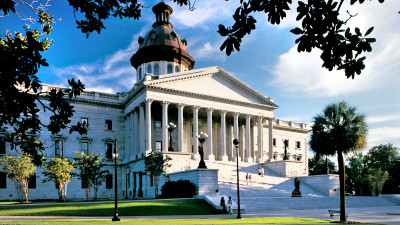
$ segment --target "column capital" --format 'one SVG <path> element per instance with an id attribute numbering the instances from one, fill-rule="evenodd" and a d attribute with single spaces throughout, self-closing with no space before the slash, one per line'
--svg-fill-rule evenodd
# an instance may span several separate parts
<path id="1" fill-rule="evenodd" d="M 153 99 L 146 99 L 145 102 L 151 104 L 153 101 Z"/>
<path id="2" fill-rule="evenodd" d="M 207 112 L 213 112 L 214 110 L 214 108 L 207 108 Z"/>
<path id="3" fill-rule="evenodd" d="M 246 119 L 250 119 L 253 115 L 249 114 L 246 114 Z"/>
<path id="4" fill-rule="evenodd" d="M 242 113 L 238 112 L 234 112 L 235 117 L 236 116 L 238 116 Z"/>
<path id="5" fill-rule="evenodd" d="M 185 104 L 183 103 L 179 103 L 178 102 L 177 107 L 183 109 L 185 106 Z"/>
<path id="6" fill-rule="evenodd" d="M 198 110 L 202 107 L 196 105 L 194 106 L 193 107 L 194 110 Z"/>
<path id="7" fill-rule="evenodd" d="M 171 103 L 168 101 L 162 101 L 162 105 L 165 106 L 167 106 Z"/>
<path id="8" fill-rule="evenodd" d="M 229 111 L 226 110 L 221 110 L 221 114 L 225 114 Z"/>

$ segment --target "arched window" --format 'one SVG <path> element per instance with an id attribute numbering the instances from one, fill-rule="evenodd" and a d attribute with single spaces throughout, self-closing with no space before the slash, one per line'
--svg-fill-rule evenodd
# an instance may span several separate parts
<path id="1" fill-rule="evenodd" d="M 142 78 L 142 70 L 143 69 L 139 68 L 139 72 L 137 73 L 139 73 L 139 77 L 138 77 L 140 81 Z"/>
<path id="2" fill-rule="evenodd" d="M 152 68 L 150 63 L 147 68 L 147 73 L 152 73 Z"/>
<path id="3" fill-rule="evenodd" d="M 156 63 L 154 66 L 154 75 L 159 75 L 159 65 Z"/>
<path id="4" fill-rule="evenodd" d="M 177 64 L 175 67 L 175 72 L 179 72 L 179 66 Z"/>
<path id="5" fill-rule="evenodd" d="M 172 73 L 173 71 L 173 66 L 170 64 L 168 64 L 167 69 L 167 73 Z"/>

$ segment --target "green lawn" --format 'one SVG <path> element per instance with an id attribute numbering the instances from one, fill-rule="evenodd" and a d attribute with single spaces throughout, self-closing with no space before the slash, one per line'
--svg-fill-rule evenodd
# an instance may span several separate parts
<path id="1" fill-rule="evenodd" d="M 123 220 L 119 222 L 112 222 L 110 216 L 110 221 L 12 221 L 14 222 L 6 221 L 0 221 L 0 224 L 14 224 L 33 225 L 31 224 L 43 225 L 47 224 L 52 225 L 64 224 L 68 225 L 79 224 L 95 225 L 112 224 L 119 224 L 124 225 L 128 224 L 143 225 L 169 225 L 167 224 L 175 225 L 198 224 L 263 224 L 280 224 L 301 225 L 308 224 L 312 225 L 317 224 L 329 224 L 333 225 L 338 223 L 331 223 L 334 221 L 328 220 L 316 219 L 304 218 L 282 217 L 266 217 L 258 218 L 258 217 L 238 219 L 176 219 L 154 220 Z"/>
<path id="2" fill-rule="evenodd" d="M 114 214 L 114 202 L 94 202 L 92 203 L 62 203 L 40 204 L 35 204 L 10 205 L 0 206 L 0 216 L 105 216 Z M 136 201 L 120 202 L 118 205 L 118 211 L 120 216 L 141 216 L 164 215 L 199 215 L 214 214 L 215 210 L 207 204 L 204 200 L 184 199 L 177 200 L 165 200 L 143 201 Z"/>

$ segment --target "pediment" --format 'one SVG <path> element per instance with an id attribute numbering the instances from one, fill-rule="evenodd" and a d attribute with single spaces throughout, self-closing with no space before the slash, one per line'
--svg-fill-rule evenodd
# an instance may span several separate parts
<path id="1" fill-rule="evenodd" d="M 188 71 L 180 73 L 163 75 L 159 76 L 159 79 L 145 82 L 145 85 L 155 86 L 162 88 L 181 92 L 192 93 L 231 100 L 249 103 L 267 105 L 277 107 L 277 105 L 273 103 L 271 98 L 266 97 L 225 71 L 217 67 L 200 69 Z"/>

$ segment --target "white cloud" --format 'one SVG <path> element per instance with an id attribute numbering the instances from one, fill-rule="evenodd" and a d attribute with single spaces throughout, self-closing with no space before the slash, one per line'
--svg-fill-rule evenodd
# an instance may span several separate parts
<path id="1" fill-rule="evenodd" d="M 371 129 L 369 130 L 367 140 L 368 146 L 374 146 L 382 144 L 392 143 L 396 146 L 400 146 L 400 128 L 398 127 L 378 127 L 380 128 Z"/>
<path id="2" fill-rule="evenodd" d="M 196 47 L 190 51 L 194 58 L 199 61 L 206 61 L 204 60 L 211 61 L 209 60 L 218 61 L 225 61 L 227 58 L 225 51 L 220 51 L 220 43 L 214 43 L 206 42 L 201 45 L 197 47 Z"/>
<path id="3" fill-rule="evenodd" d="M 297 46 L 293 46 L 289 51 L 281 55 L 278 62 L 272 69 L 272 73 L 274 77 L 273 84 L 278 85 L 284 93 L 300 95 L 301 94 L 313 97 L 322 97 L 335 96 L 368 91 L 377 89 L 390 84 L 400 83 L 400 79 L 398 75 L 400 72 L 400 51 L 397 44 L 400 43 L 400 30 L 395 29 L 398 25 L 398 13 L 391 8 L 384 4 L 373 5 L 373 12 L 370 12 L 372 8 L 367 6 L 369 2 L 362 5 L 358 9 L 358 15 L 350 20 L 352 22 L 351 26 L 358 26 L 365 32 L 368 27 L 377 24 L 374 31 L 370 36 L 377 37 L 377 43 L 372 45 L 373 49 L 372 53 L 366 54 L 366 69 L 362 72 L 361 76 L 356 76 L 354 80 L 346 79 L 343 71 L 329 71 L 321 67 L 322 61 L 319 57 L 321 51 L 315 50 L 311 53 L 297 53 Z M 376 22 L 379 18 L 383 19 L 379 23 Z"/>
<path id="4" fill-rule="evenodd" d="M 387 115 L 373 116 L 367 117 L 367 122 L 368 124 L 375 123 L 381 123 L 386 122 L 399 123 L 400 119 L 400 115 L 398 114 L 393 114 L 391 115 Z"/>

